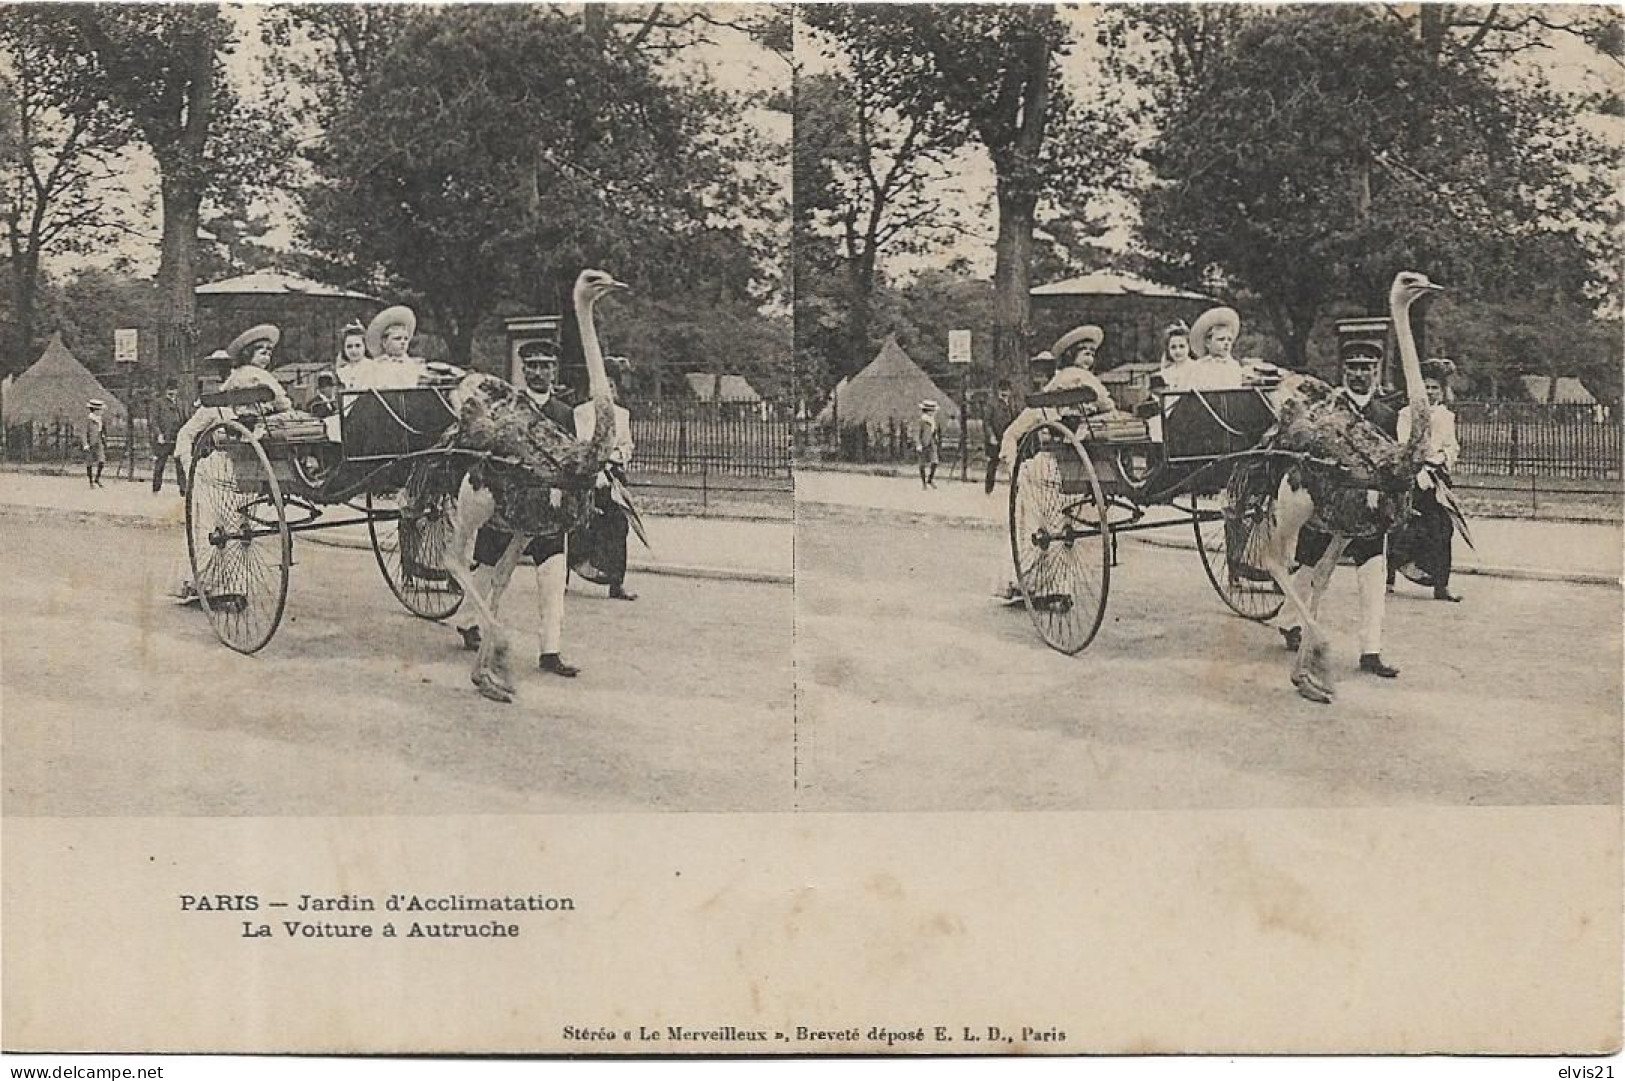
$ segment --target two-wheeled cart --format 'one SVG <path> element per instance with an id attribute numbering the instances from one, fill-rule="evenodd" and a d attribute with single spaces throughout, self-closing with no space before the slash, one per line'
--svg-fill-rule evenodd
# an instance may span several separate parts
<path id="1" fill-rule="evenodd" d="M 454 453 L 435 446 L 455 418 L 443 387 L 343 392 L 335 418 L 269 412 L 272 391 L 263 387 L 207 394 L 202 404 L 220 414 L 195 440 L 186 500 L 186 529 L 192 581 L 218 639 L 234 650 L 250 654 L 263 648 L 275 634 L 285 611 L 296 534 L 364 524 L 380 571 L 393 594 L 414 616 L 443 620 L 458 609 L 463 593 L 443 565 L 451 531 L 458 463 Z"/>
<path id="2" fill-rule="evenodd" d="M 1142 530 L 1185 527 L 1192 529 L 1203 568 L 1216 593 L 1237 615 L 1259 622 L 1277 615 L 1284 599 L 1276 584 L 1246 558 L 1249 508 L 1232 506 L 1227 484 L 1235 467 L 1273 453 L 1256 448 L 1276 419 L 1265 388 L 1158 392 L 1145 417 L 1087 415 L 1095 394 L 1087 389 L 1033 394 L 1026 401 L 1043 418 L 1020 436 L 1012 469 L 1008 511 L 1009 537 L 1017 584 L 1038 633 L 1050 647 L 1067 654 L 1078 654 L 1093 641 L 1104 619 L 1120 534 Z"/>

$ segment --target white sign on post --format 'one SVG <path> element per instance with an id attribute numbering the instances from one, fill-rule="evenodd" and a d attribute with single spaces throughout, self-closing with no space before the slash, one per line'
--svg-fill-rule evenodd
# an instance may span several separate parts
<path id="1" fill-rule="evenodd" d="M 953 330 L 949 332 L 948 353 L 948 360 L 950 364 L 962 364 L 967 365 L 971 363 L 971 330 Z"/>
<path id="2" fill-rule="evenodd" d="M 116 363 L 124 363 L 135 364 L 138 359 L 138 331 L 134 329 L 116 329 L 114 335 L 114 359 Z"/>

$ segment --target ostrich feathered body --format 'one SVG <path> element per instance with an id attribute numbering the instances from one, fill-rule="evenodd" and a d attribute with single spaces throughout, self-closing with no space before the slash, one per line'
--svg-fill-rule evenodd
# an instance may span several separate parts
<path id="1" fill-rule="evenodd" d="M 615 429 L 612 403 L 606 399 L 595 399 L 597 414 L 592 440 L 580 441 L 545 414 L 535 398 L 496 376 L 476 373 L 465 377 L 450 397 L 459 419 L 446 436 L 445 445 L 486 455 L 469 467 L 468 475 L 476 487 L 491 490 L 497 507 L 491 524 L 507 532 L 554 537 L 578 527 L 592 515 L 593 485 L 609 459 Z"/>
<path id="2" fill-rule="evenodd" d="M 1250 496 L 1272 498 L 1284 473 L 1309 491 L 1315 507 L 1310 526 L 1320 531 L 1358 538 L 1386 533 L 1405 517 L 1419 463 L 1416 454 L 1420 440 L 1414 438 L 1402 445 L 1360 414 L 1337 389 L 1308 375 L 1290 375 L 1271 396 L 1278 420 L 1260 442 L 1261 449 L 1290 452 L 1295 458 L 1264 459 L 1244 469 L 1240 487 Z"/>

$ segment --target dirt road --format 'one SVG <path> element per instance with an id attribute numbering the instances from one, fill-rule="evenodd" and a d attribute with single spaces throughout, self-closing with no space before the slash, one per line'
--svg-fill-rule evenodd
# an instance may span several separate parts
<path id="1" fill-rule="evenodd" d="M 489 813 L 603 810 L 777 810 L 791 807 L 791 590 L 782 586 L 645 576 L 636 603 L 609 601 L 597 587 L 571 591 L 566 610 L 566 655 L 585 671 L 569 681 L 535 671 L 535 584 L 522 568 L 506 605 L 521 658 L 520 703 L 505 707 L 478 698 L 467 681 L 469 659 L 451 628 L 412 618 L 390 595 L 369 552 L 297 543 L 285 623 L 265 651 L 248 658 L 218 644 L 199 609 L 176 607 L 162 596 L 182 568 L 183 543 L 170 531 L 12 509 L 0 511 L 4 668 L 5 812 L 26 815 L 301 815 Z"/>
<path id="2" fill-rule="evenodd" d="M 1343 806 L 1611 803 L 1620 799 L 1621 599 L 1615 588 L 1463 578 L 1464 604 L 1440 604 L 1410 586 L 1389 600 L 1384 655 L 1404 671 L 1392 682 L 1356 672 L 1356 600 L 1352 573 L 1339 572 L 1326 601 L 1341 689 L 1336 704 L 1320 707 L 1297 698 L 1287 680 L 1290 658 L 1274 630 L 1230 616 L 1206 582 L 1194 553 L 1124 543 L 1101 634 L 1082 655 L 1069 659 L 1042 646 L 1022 608 L 1002 608 L 986 597 L 1002 537 L 976 530 L 883 524 L 863 514 L 805 514 L 797 525 L 797 586 L 799 807 L 810 809 L 926 810 Z"/>

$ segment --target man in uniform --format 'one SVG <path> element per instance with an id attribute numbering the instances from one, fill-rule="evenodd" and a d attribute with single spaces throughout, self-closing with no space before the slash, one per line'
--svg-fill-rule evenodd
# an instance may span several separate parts
<path id="1" fill-rule="evenodd" d="M 1386 588 L 1386 535 L 1350 539 L 1343 555 L 1355 564 L 1359 600 L 1361 652 L 1359 666 L 1361 671 L 1384 678 L 1398 677 L 1399 669 L 1382 661 L 1381 650 Z M 1352 341 L 1344 345 L 1343 384 L 1338 390 L 1343 402 L 1397 442 L 1398 415 L 1395 409 L 1377 396 L 1380 359 L 1378 348 L 1370 342 Z M 1330 543 L 1330 536 L 1306 527 L 1300 533 L 1296 556 L 1299 568 L 1294 579 L 1307 595 L 1310 573 Z M 1280 631 L 1289 649 L 1296 650 L 1301 642 L 1301 627 L 1295 624 L 1283 626 Z"/>
<path id="2" fill-rule="evenodd" d="M 175 440 L 185 420 L 178 399 L 178 390 L 175 383 L 171 382 L 166 385 L 164 396 L 154 405 L 151 417 L 151 432 L 153 460 L 151 489 L 154 493 L 161 492 L 166 465 L 173 456 L 177 486 L 184 497 L 186 482 L 180 458 L 175 455 Z"/>
<path id="3" fill-rule="evenodd" d="M 580 669 L 561 659 L 563 605 L 568 575 L 565 536 L 535 537 L 524 553 L 536 563 L 540 630 L 539 669 L 568 679 L 578 676 Z M 545 416 L 566 432 L 575 432 L 572 408 L 559 397 L 554 384 L 558 373 L 558 359 L 544 343 L 534 342 L 521 347 L 520 358 L 527 392 Z M 488 525 L 480 530 L 475 542 L 475 580 L 480 589 L 486 588 L 492 570 L 506 549 L 510 535 Z M 466 650 L 478 649 L 480 642 L 480 629 L 476 623 L 458 627 Z"/>

